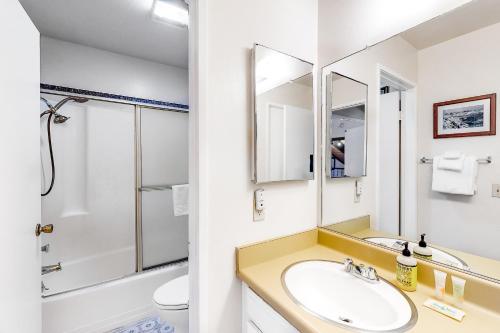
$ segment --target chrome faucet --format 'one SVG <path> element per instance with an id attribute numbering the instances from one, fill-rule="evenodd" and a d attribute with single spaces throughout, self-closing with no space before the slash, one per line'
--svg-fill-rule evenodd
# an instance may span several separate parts
<path id="1" fill-rule="evenodd" d="M 61 264 L 60 262 L 57 264 L 45 266 L 42 266 L 41 273 L 43 275 L 53 272 L 59 271 L 62 270 Z"/>
<path id="2" fill-rule="evenodd" d="M 344 270 L 348 273 L 367 282 L 371 283 L 375 283 L 379 282 L 379 278 L 376 270 L 372 267 L 361 264 L 358 265 L 354 264 L 353 260 L 347 257 L 344 262 Z"/>

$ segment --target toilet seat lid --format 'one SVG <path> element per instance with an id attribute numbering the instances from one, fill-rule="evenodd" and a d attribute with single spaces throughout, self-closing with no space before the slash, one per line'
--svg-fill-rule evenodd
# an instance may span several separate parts
<path id="1" fill-rule="evenodd" d="M 159 287 L 154 293 L 153 298 L 156 304 L 160 307 L 166 309 L 177 310 L 188 309 L 189 288 L 188 279 L 188 275 L 183 275 L 168 282 Z"/>

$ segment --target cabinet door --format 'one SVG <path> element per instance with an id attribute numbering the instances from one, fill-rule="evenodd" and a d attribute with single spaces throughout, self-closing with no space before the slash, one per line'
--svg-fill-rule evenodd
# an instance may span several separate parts
<path id="1" fill-rule="evenodd" d="M 244 322 L 243 327 L 245 331 L 246 328 L 246 333 L 300 333 L 292 325 L 270 306 L 250 289 L 246 284 L 243 284 L 243 318 Z"/>
<path id="2" fill-rule="evenodd" d="M 246 333 L 264 333 L 259 329 L 254 322 L 250 321 L 248 322 L 247 323 L 247 329 Z"/>

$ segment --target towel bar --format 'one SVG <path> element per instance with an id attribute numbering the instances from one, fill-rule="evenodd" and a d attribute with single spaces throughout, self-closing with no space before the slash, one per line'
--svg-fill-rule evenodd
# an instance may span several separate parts
<path id="1" fill-rule="evenodd" d="M 481 164 L 491 164 L 492 162 L 492 158 L 491 156 L 487 156 L 486 158 L 477 159 L 477 162 Z M 422 157 L 420 160 L 420 163 L 425 164 L 431 164 L 433 163 L 433 159 L 431 158 Z"/>
<path id="2" fill-rule="evenodd" d="M 138 190 L 143 192 L 158 191 L 167 190 L 171 190 L 173 185 L 152 185 L 150 186 L 145 186 L 138 188 Z"/>

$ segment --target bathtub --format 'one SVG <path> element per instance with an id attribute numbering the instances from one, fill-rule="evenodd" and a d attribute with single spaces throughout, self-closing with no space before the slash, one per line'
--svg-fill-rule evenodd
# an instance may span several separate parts
<path id="1" fill-rule="evenodd" d="M 155 313 L 152 296 L 156 288 L 170 280 L 187 273 L 188 267 L 187 261 L 168 265 L 97 285 L 59 294 L 48 296 L 42 298 L 42 333 L 102 333 L 112 329 Z"/>
<path id="2" fill-rule="evenodd" d="M 99 284 L 103 282 L 115 280 L 122 277 L 129 276 L 135 272 L 135 247 L 127 247 L 125 248 L 116 250 L 97 255 L 88 256 L 77 260 L 65 261 L 61 263 L 62 270 L 41 276 L 44 286 L 49 289 L 43 291 L 42 296 L 49 296 L 85 287 Z M 51 263 L 55 263 L 55 259 L 48 259 L 44 258 L 43 264 L 47 265 Z"/>

